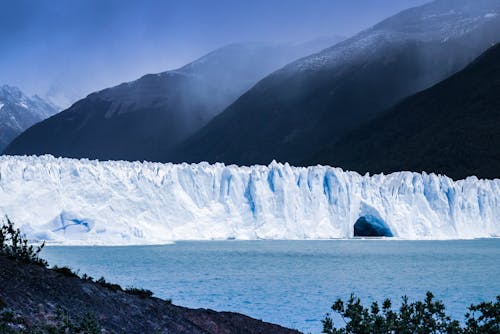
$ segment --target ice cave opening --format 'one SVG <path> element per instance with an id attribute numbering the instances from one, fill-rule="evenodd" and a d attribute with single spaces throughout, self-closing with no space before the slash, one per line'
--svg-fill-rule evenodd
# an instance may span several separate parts
<path id="1" fill-rule="evenodd" d="M 354 226 L 354 237 L 393 237 L 393 234 L 388 225 L 381 219 L 370 215 L 360 217 L 355 223 Z"/>

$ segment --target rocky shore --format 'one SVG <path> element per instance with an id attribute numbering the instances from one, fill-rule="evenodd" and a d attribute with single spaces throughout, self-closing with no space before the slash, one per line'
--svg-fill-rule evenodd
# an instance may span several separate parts
<path id="1" fill-rule="evenodd" d="M 3 311 L 2 325 L 6 333 L 28 333 L 34 328 L 38 330 L 54 326 L 62 322 L 95 322 L 100 333 L 190 333 L 217 334 L 242 333 L 255 334 L 259 333 L 296 334 L 298 331 L 254 319 L 241 314 L 226 312 L 218 312 L 207 309 L 191 309 L 174 305 L 170 302 L 158 298 L 135 294 L 114 288 L 112 284 L 104 285 L 93 280 L 78 277 L 69 271 L 53 270 L 40 265 L 25 263 L 0 255 L 0 307 Z"/>

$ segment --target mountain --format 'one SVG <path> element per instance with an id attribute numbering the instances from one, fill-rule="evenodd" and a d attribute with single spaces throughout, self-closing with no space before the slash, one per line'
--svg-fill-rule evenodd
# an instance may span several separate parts
<path id="1" fill-rule="evenodd" d="M 379 117 L 342 138 L 339 142 L 321 152 L 311 163 L 332 163 L 340 167 L 355 170 L 359 172 L 386 173 L 403 170 L 422 171 L 441 173 L 457 179 L 473 175 L 483 178 L 500 178 L 500 44 L 496 44 L 465 69 L 431 88 L 406 99 Z"/>
<path id="2" fill-rule="evenodd" d="M 0 152 L 17 136 L 32 125 L 45 119 L 53 115 L 58 111 L 55 106 L 37 96 L 28 97 L 18 88 L 6 85 L 0 86 Z"/>
<path id="3" fill-rule="evenodd" d="M 185 139 L 200 128 L 259 80 L 276 69 L 295 59 L 325 47 L 330 39 L 295 45 L 271 45 L 259 43 L 233 44 L 219 49 L 179 69 L 158 74 L 148 74 L 137 80 L 91 94 L 57 115 L 31 128 L 10 145 L 5 152 L 9 154 L 40 154 L 49 153 L 59 156 L 84 158 L 136 160 L 159 160 L 169 148 Z"/>
<path id="4" fill-rule="evenodd" d="M 327 144 L 332 143 L 350 131 L 379 114 L 405 97 L 431 86 L 463 68 L 493 44 L 500 40 L 500 0 L 439 0 L 431 3 L 404 11 L 345 41 L 318 53 L 298 60 L 273 73 L 262 80 L 203 128 L 181 145 L 170 155 L 165 156 L 165 161 L 185 162 L 196 162 L 200 161 L 234 163 L 241 165 L 266 164 L 274 159 L 299 164 L 314 155 Z"/>
<path id="5" fill-rule="evenodd" d="M 110 161 L 105 162 L 57 158 L 49 156 L 33 157 L 1 156 L 0 161 L 0 216 L 9 216 L 33 240 L 45 240 L 50 243 L 69 245 L 106 245 L 163 244 L 173 240 L 325 239 L 372 235 L 374 229 L 380 235 L 411 239 L 454 239 L 500 237 L 500 200 L 500 180 L 479 180 L 474 177 L 455 182 L 446 176 L 405 172 L 371 176 L 324 166 L 305 168 L 273 163 L 268 166 L 236 167 L 219 164 L 171 164 Z"/>

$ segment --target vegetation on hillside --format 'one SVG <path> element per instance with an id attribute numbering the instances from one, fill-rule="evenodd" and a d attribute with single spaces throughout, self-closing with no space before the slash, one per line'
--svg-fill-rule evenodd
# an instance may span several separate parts
<path id="1" fill-rule="evenodd" d="M 43 323 L 28 324 L 27 321 L 8 308 L 4 308 L 0 310 L 0 334 L 22 334 L 26 333 L 33 334 L 101 334 L 102 330 L 97 316 L 91 312 L 86 313 L 75 320 L 66 310 L 59 308 L 56 315 L 47 319 L 47 321 Z"/>
<path id="2" fill-rule="evenodd" d="M 46 261 L 39 257 L 39 254 L 42 250 L 45 244 L 43 242 L 41 245 L 37 246 L 30 245 L 28 239 L 21 233 L 20 229 L 14 227 L 14 225 L 7 216 L 6 221 L 0 228 L 0 254 L 25 263 L 31 263 L 46 266 L 48 265 Z"/>
<path id="3" fill-rule="evenodd" d="M 88 312 L 79 317 L 74 317 L 61 307 L 54 318 L 47 319 L 46 323 L 27 324 L 25 320 L 8 307 L 0 297 L 0 334 L 21 333 L 83 333 L 88 334 L 101 333 L 101 328 L 97 317 L 93 312 Z M 32 245 L 29 241 L 7 216 L 5 222 L 0 228 L 0 256 L 5 256 L 13 260 L 23 263 L 39 265 L 45 267 L 49 266 L 47 261 L 40 257 L 40 253 L 46 244 Z M 131 287 L 124 289 L 119 285 L 107 282 L 102 276 L 98 281 L 85 274 L 81 277 L 69 267 L 53 266 L 52 270 L 64 276 L 97 283 L 103 287 L 115 291 L 120 291 L 143 298 L 148 298 L 153 296 L 153 292 L 149 290 Z"/>
<path id="4" fill-rule="evenodd" d="M 427 292 L 425 300 L 410 303 L 406 296 L 402 298 L 402 303 L 398 310 L 393 310 L 391 299 L 387 299 L 380 305 L 374 301 L 369 308 L 363 306 L 360 299 L 353 295 L 345 302 L 339 298 L 330 308 L 344 323 L 344 327 L 336 327 L 333 319 L 328 313 L 323 322 L 323 333 L 328 334 L 383 334 L 387 333 L 408 334 L 496 334 L 500 333 L 500 296 L 493 302 L 484 302 L 477 305 L 471 305 L 465 316 L 465 322 L 462 326 L 459 321 L 451 319 L 446 313 L 444 304 L 440 301 L 436 300 L 431 292 Z"/>
<path id="5" fill-rule="evenodd" d="M 0 254 L 8 257 L 17 261 L 39 265 L 46 267 L 48 266 L 48 262 L 39 256 L 39 255 L 45 245 L 44 242 L 37 246 L 31 245 L 28 239 L 21 233 L 20 229 L 15 227 L 13 222 L 7 217 L 5 217 L 5 222 L 0 228 Z M 108 282 L 102 277 L 94 281 L 93 277 L 84 274 L 80 277 L 78 273 L 66 266 L 60 267 L 56 265 L 50 269 L 67 277 L 80 278 L 84 280 L 97 283 L 104 287 L 115 291 L 119 291 L 145 298 L 153 296 L 153 292 L 146 289 L 131 287 L 123 289 L 120 285 Z"/>

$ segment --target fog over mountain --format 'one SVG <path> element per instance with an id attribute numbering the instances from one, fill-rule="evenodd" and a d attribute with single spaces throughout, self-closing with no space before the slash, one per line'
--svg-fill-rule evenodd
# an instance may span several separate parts
<path id="1" fill-rule="evenodd" d="M 131 1 L 105 0 L 61 0 L 41 1 L 19 0 L 5 4 L 0 12 L 0 39 L 2 43 L 2 56 L 0 60 L 0 82 L 15 85 L 29 95 L 37 94 L 65 108 L 93 92 L 136 79 L 147 73 L 157 73 L 178 68 L 223 45 L 260 41 L 268 43 L 300 43 L 322 36 L 338 35 L 349 36 L 398 11 L 429 0 L 334 0 L 318 0 L 314 1 L 290 0 L 284 5 L 283 0 L 261 0 L 243 1 L 221 0 L 215 1 L 193 0 L 153 0 Z"/>
<path id="2" fill-rule="evenodd" d="M 0 86 L 0 152 L 17 136 L 22 132 L 34 124 L 53 115 L 58 111 L 56 106 L 51 104 L 37 96 L 29 97 L 16 87 L 5 85 Z"/>
<path id="3" fill-rule="evenodd" d="M 500 178 L 500 43 L 482 55 L 467 68 L 435 86 L 406 99 L 386 113 L 344 137 L 338 142 L 322 151 L 307 163 L 332 163 L 340 167 L 360 172 L 387 173 L 404 170 L 421 171 L 440 173 L 459 179 L 472 175 L 482 178 Z"/>
<path id="4" fill-rule="evenodd" d="M 428 94 L 434 102 L 426 105 L 425 110 L 410 104 L 402 104 L 414 114 L 378 121 L 379 117 L 406 98 L 439 83 L 465 68 L 478 56 L 500 40 L 500 0 L 437 0 L 429 3 L 405 10 L 339 43 L 340 38 L 320 38 L 304 43 L 239 43 L 220 48 L 176 70 L 144 75 L 139 79 L 93 93 L 59 114 L 35 125 L 16 138 L 5 150 L 5 154 L 52 154 L 57 156 L 106 160 L 145 160 L 165 162 L 222 162 L 243 165 L 266 164 L 275 160 L 297 165 L 324 164 L 371 172 L 421 169 L 443 173 L 460 178 L 473 174 L 484 177 L 495 177 L 494 164 L 477 152 L 489 152 L 483 139 L 462 144 L 462 151 L 455 147 L 460 141 L 443 143 L 449 150 L 433 160 L 436 164 L 422 164 L 429 152 L 441 152 L 432 141 L 411 143 L 414 150 L 401 146 L 418 123 L 424 132 L 435 131 L 437 136 L 447 134 L 442 140 L 453 140 L 450 132 L 464 130 L 466 138 L 478 139 L 471 134 L 487 127 L 481 122 L 469 122 L 467 129 L 452 121 L 481 114 L 484 110 L 475 110 L 480 104 L 467 100 L 467 84 L 455 85 L 451 88 Z M 418 164 L 394 154 L 381 164 L 371 144 L 383 142 L 395 131 L 404 135 L 394 145 L 383 145 L 411 157 L 420 157 Z M 420 122 L 414 120 L 437 115 L 443 110 L 451 110 L 446 123 Z M 482 105 L 489 105 L 495 95 L 488 82 L 481 86 L 481 80 L 474 77 L 485 94 Z M 465 100 L 453 110 L 448 107 L 455 104 L 445 98 L 461 94 Z M 397 118 L 415 121 L 398 130 Z M 435 126 L 445 127 L 448 122 L 458 128 L 439 131 Z M 363 137 L 369 134 L 373 141 L 369 144 Z M 355 131 L 365 124 L 371 124 L 360 132 Z M 433 115 L 422 116 L 435 108 Z M 495 160 L 494 151 L 487 156 Z"/>
<path id="5" fill-rule="evenodd" d="M 263 77 L 293 60 L 322 49 L 341 39 L 338 37 L 317 39 L 303 44 L 276 44 L 258 43 L 234 44 L 218 49 L 178 70 L 146 75 L 137 80 L 91 94 L 59 114 L 29 129 L 7 148 L 6 154 L 44 154 L 48 153 L 58 156 L 81 158 L 140 160 L 160 160 L 169 149 L 183 140 L 200 128 Z"/>
<path id="6" fill-rule="evenodd" d="M 379 114 L 403 98 L 435 84 L 463 68 L 476 57 L 500 39 L 500 1 L 496 0 L 439 0 L 422 6 L 406 10 L 335 46 L 292 63 L 265 78 L 189 139 L 172 154 L 165 155 L 164 161 L 189 162 L 203 161 L 233 163 L 244 165 L 266 164 L 274 159 L 293 164 L 302 164 L 324 147 L 333 143 L 343 135 Z M 335 160 L 323 162 L 334 164 Z"/>

